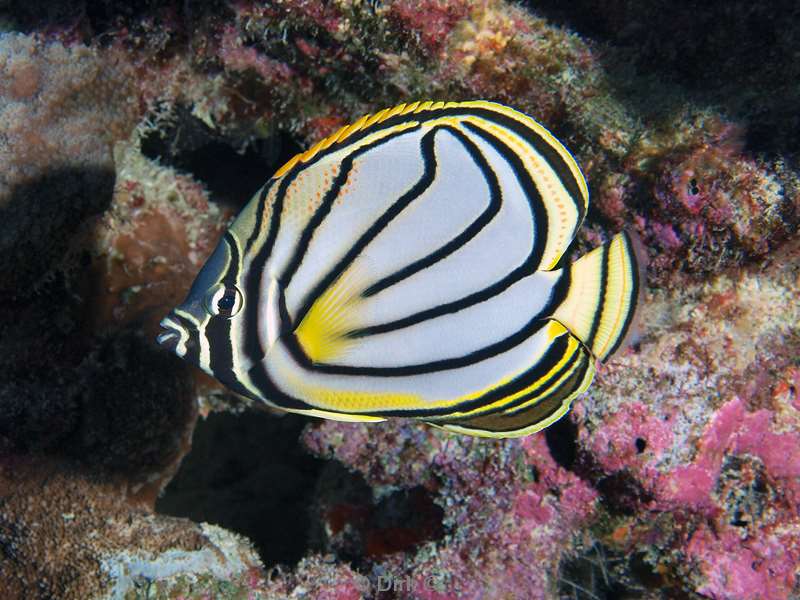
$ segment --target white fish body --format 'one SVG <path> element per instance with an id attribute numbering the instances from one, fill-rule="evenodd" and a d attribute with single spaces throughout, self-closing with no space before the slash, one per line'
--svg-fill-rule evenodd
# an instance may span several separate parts
<path id="1" fill-rule="evenodd" d="M 530 117 L 496 103 L 478 101 L 451 103 L 412 103 L 366 116 L 289 161 L 267 183 L 239 215 L 196 280 L 185 302 L 161 322 L 167 330 L 158 339 L 239 393 L 286 410 L 341 420 L 376 421 L 392 416 L 413 417 L 458 433 L 509 438 L 538 431 L 564 415 L 573 399 L 591 384 L 595 360 L 604 360 L 618 348 L 630 326 L 638 299 L 639 275 L 632 241 L 625 232 L 566 267 L 557 266 L 587 212 L 589 191 L 576 163 L 561 143 Z"/>

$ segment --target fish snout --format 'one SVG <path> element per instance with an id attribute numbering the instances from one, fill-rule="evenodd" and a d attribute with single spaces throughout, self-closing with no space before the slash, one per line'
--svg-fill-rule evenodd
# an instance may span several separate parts
<path id="1" fill-rule="evenodd" d="M 165 330 L 156 337 L 157 343 L 169 351 L 176 352 L 179 343 L 184 334 L 182 332 L 182 327 L 169 315 L 160 321 L 160 326 Z"/>

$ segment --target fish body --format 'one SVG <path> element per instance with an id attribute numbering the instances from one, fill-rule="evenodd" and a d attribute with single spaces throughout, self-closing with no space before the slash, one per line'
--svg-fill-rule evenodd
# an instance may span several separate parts
<path id="1" fill-rule="evenodd" d="M 412 417 L 455 432 L 490 437 L 514 437 L 540 430 L 565 414 L 574 398 L 590 386 L 597 360 L 603 361 L 619 348 L 631 324 L 639 291 L 638 263 L 632 239 L 624 232 L 566 267 L 561 260 L 582 222 L 588 206 L 588 189 L 579 168 L 566 148 L 532 118 L 498 103 L 474 101 L 403 104 L 362 118 L 290 160 L 263 186 L 235 220 L 198 276 L 185 301 L 164 319 L 160 342 L 240 394 L 284 410 L 340 420 L 379 421 L 389 417 Z"/>

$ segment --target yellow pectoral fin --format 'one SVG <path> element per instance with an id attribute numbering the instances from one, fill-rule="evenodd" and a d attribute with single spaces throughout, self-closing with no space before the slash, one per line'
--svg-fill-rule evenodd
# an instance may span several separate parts
<path id="1" fill-rule="evenodd" d="M 363 320 L 363 301 L 360 294 L 364 287 L 363 279 L 356 270 L 351 268 L 342 275 L 324 292 L 318 297 L 294 332 L 299 344 L 308 358 L 316 363 L 327 363 L 341 357 L 355 341 L 346 334 L 359 327 Z"/>

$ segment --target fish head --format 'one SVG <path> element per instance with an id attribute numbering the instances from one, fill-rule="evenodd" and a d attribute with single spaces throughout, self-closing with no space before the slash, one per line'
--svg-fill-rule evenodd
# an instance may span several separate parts
<path id="1" fill-rule="evenodd" d="M 165 317 L 160 324 L 164 331 L 156 337 L 159 344 L 223 382 L 227 384 L 225 372 L 230 370 L 231 356 L 236 350 L 231 346 L 243 336 L 237 334 L 243 330 L 244 309 L 245 300 L 238 274 L 241 272 L 235 240 L 228 232 L 198 274 L 185 300 Z M 221 364 L 227 364 L 227 369 L 220 369 Z"/>

